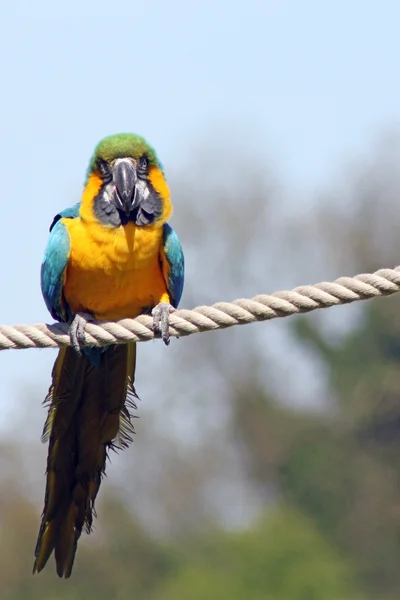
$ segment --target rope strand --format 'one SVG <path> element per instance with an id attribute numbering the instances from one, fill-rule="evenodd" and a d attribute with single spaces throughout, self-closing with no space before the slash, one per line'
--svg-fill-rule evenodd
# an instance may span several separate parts
<path id="1" fill-rule="evenodd" d="M 251 299 L 239 299 L 232 302 L 219 302 L 209 306 L 200 306 L 190 310 L 176 310 L 170 316 L 170 335 L 177 337 L 239 325 L 278 318 L 343 304 L 394 294 L 400 291 L 400 266 L 395 269 L 382 269 L 370 274 L 361 274 L 354 277 L 342 277 L 332 282 L 323 282 L 313 285 L 300 286 L 290 291 L 279 291 L 269 295 L 258 295 Z M 41 323 L 32 325 L 0 325 L 0 350 L 55 347 L 70 345 L 67 323 L 57 323 L 49 325 Z M 155 337 L 152 329 L 153 319 L 147 315 L 142 315 L 134 319 L 126 319 L 115 322 L 89 322 L 85 330 L 87 346 L 104 346 L 108 344 L 149 341 Z"/>

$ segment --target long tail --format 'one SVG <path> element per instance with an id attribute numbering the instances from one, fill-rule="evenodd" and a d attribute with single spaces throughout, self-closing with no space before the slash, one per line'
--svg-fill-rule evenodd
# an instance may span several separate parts
<path id="1" fill-rule="evenodd" d="M 35 552 L 34 573 L 42 571 L 54 549 L 57 574 L 61 577 L 70 577 L 78 542 L 84 525 L 89 534 L 95 514 L 94 505 L 104 472 L 108 448 L 125 448 L 132 439 L 133 429 L 129 408 L 136 408 L 134 382 L 136 355 L 136 344 L 110 346 L 106 349 L 92 349 L 99 355 L 80 356 L 70 347 L 61 349 L 54 365 L 52 375 L 52 384 L 46 399 L 49 403 L 49 411 L 43 432 L 43 441 L 49 441 L 46 488 L 43 515 Z"/>

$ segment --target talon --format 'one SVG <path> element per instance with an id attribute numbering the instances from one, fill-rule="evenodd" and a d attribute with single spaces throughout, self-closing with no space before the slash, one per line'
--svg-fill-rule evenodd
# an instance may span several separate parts
<path id="1" fill-rule="evenodd" d="M 72 345 L 76 352 L 80 355 L 82 354 L 81 347 L 85 345 L 85 330 L 87 323 L 94 320 L 94 316 L 89 313 L 85 313 L 81 312 L 76 314 L 73 319 L 69 327 L 69 333 Z"/>
<path id="2" fill-rule="evenodd" d="M 169 326 L 169 315 L 176 310 L 173 306 L 168 303 L 164 302 L 160 302 L 157 306 L 153 308 L 152 312 L 153 320 L 153 330 L 155 334 L 159 334 L 166 345 L 169 345 L 170 341 Z"/>

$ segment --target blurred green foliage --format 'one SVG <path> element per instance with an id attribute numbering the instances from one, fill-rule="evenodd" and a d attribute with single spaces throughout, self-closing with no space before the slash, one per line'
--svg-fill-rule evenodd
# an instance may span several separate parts
<path id="1" fill-rule="evenodd" d="M 30 548 L 37 524 L 37 516 L 28 501 L 14 497 L 12 503 L 3 498 L 1 527 L 2 541 L 0 552 L 0 573 L 3 600 L 36 600 L 109 599 L 124 600 L 133 597 L 138 599 L 167 600 L 178 598 L 238 599 L 273 600 L 280 598 L 287 600 L 335 600 L 339 598 L 355 599 L 353 575 L 340 554 L 331 547 L 310 520 L 288 506 L 282 506 L 255 523 L 251 529 L 239 532 L 214 531 L 205 536 L 188 539 L 181 543 L 160 544 L 147 536 L 117 500 L 106 501 L 101 508 L 102 519 L 106 526 L 98 533 L 96 542 L 81 544 L 72 578 L 68 581 L 58 580 L 51 567 L 34 578 L 30 573 L 32 558 Z"/>
<path id="2" fill-rule="evenodd" d="M 205 598 L 212 600 L 223 598 L 238 600 L 249 598 L 256 600 L 274 600 L 279 597 L 288 600 L 334 600 L 341 597 L 354 598 L 351 594 L 352 586 L 350 572 L 341 558 L 315 529 L 311 521 L 288 507 L 283 506 L 274 511 L 248 531 L 237 533 L 216 533 L 205 540 L 198 542 L 183 564 L 178 574 L 168 582 L 157 598 L 171 599 L 175 598 L 188 597 L 198 600 Z"/>

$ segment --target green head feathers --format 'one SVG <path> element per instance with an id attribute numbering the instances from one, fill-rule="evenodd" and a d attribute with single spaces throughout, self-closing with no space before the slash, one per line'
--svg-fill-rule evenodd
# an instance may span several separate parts
<path id="1" fill-rule="evenodd" d="M 130 157 L 138 159 L 143 155 L 147 156 L 150 166 L 157 167 L 163 170 L 162 165 L 158 159 L 155 151 L 146 141 L 143 137 L 135 134 L 125 133 L 121 133 L 103 138 L 96 147 L 93 155 L 89 164 L 88 174 L 96 170 L 98 160 L 102 159 L 109 162 L 117 158 Z"/>

